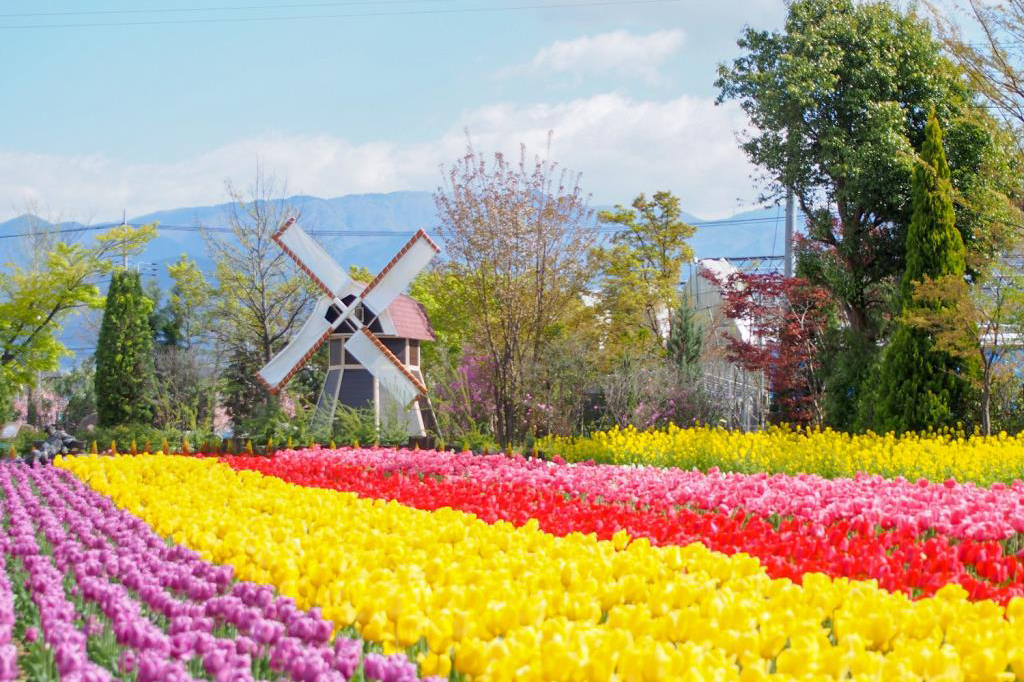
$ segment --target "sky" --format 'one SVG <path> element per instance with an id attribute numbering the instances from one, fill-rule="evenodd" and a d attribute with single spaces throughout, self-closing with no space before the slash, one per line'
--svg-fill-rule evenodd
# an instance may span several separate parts
<path id="1" fill-rule="evenodd" d="M 443 168 L 462 156 L 469 138 L 477 151 L 517 153 L 520 145 L 582 175 L 581 183 L 595 204 L 628 203 L 637 193 L 669 189 L 680 197 L 684 209 L 703 218 L 725 217 L 756 206 L 758 187 L 736 140 L 747 122 L 735 102 L 715 106 L 715 66 L 739 55 L 736 41 L 744 27 L 779 29 L 786 13 L 783 0 L 403 0 L 301 2 L 297 0 L 0 0 L 0 221 L 31 211 L 49 219 L 98 222 L 157 210 L 224 202 L 226 180 L 243 187 L 252 179 L 257 163 L 287 185 L 288 193 L 332 197 L 355 193 L 437 189 Z"/>

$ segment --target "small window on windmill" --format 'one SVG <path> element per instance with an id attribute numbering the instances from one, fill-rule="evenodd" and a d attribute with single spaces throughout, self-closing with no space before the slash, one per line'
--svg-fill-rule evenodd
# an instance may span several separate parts
<path id="1" fill-rule="evenodd" d="M 378 315 L 375 311 L 364 304 L 361 304 L 359 309 L 360 319 L 364 326 L 368 327 L 370 331 L 376 334 L 383 334 L 383 329 Z"/>
<path id="2" fill-rule="evenodd" d="M 338 366 L 342 364 L 343 342 L 341 338 L 334 338 L 330 340 L 329 351 L 329 366 Z"/>
<path id="3" fill-rule="evenodd" d="M 325 318 L 327 322 L 333 324 L 341 315 L 341 311 L 336 307 L 338 306 L 332 304 L 328 308 L 325 314 Z"/>
<path id="4" fill-rule="evenodd" d="M 419 340 L 411 339 L 409 343 L 409 364 L 417 366 L 420 364 L 420 347 Z"/>
<path id="5" fill-rule="evenodd" d="M 357 330 L 354 324 L 350 320 L 345 320 L 337 329 L 336 331 L 342 333 L 353 333 Z M 350 294 L 341 299 L 346 306 L 351 306 L 356 299 L 356 296 Z M 357 317 L 360 313 L 358 309 L 352 314 Z"/>

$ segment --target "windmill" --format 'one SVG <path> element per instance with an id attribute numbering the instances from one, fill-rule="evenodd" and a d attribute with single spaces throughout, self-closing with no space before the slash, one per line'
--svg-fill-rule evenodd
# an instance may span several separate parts
<path id="1" fill-rule="evenodd" d="M 426 404 L 426 388 L 417 370 L 413 371 L 387 347 L 372 329 L 382 330 L 378 319 L 441 249 L 420 229 L 373 280 L 365 286 L 355 281 L 291 217 L 271 238 L 289 255 L 323 292 L 306 321 L 290 342 L 259 371 L 258 378 L 271 393 L 278 392 L 324 342 L 331 340 L 330 365 L 312 422 L 312 427 L 329 426 L 333 420 L 344 373 L 344 358 L 351 356 L 374 378 L 374 397 L 378 387 L 406 411 L 414 411 L 413 435 L 423 435 L 424 418 L 420 411 Z"/>

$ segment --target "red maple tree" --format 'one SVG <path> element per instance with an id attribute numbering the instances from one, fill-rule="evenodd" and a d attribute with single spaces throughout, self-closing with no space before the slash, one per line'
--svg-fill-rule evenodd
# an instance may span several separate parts
<path id="1" fill-rule="evenodd" d="M 806 426 L 820 424 L 822 417 L 822 382 L 819 352 L 832 312 L 832 303 L 827 291 L 801 278 L 787 278 L 777 273 L 765 274 L 733 273 L 723 281 L 706 269 L 701 274 L 720 288 L 724 303 L 723 314 L 728 318 L 749 325 L 750 334 L 746 340 L 731 334 L 723 333 L 729 360 L 749 371 L 763 371 L 771 392 L 770 422 Z"/>

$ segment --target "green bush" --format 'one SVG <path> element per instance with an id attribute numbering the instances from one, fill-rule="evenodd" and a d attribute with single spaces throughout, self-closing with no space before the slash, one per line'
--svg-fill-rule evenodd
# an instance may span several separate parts
<path id="1" fill-rule="evenodd" d="M 200 431 L 183 431 L 175 429 L 158 429 L 146 424 L 129 424 L 113 427 L 100 427 L 90 431 L 82 431 L 76 434 L 77 438 L 85 443 L 87 451 L 94 440 L 101 452 L 109 448 L 112 441 L 116 441 L 118 451 L 122 453 L 129 452 L 131 443 L 134 439 L 139 452 L 143 452 L 148 442 L 152 452 L 160 449 L 165 440 L 173 452 L 180 452 L 183 442 L 187 438 L 193 452 L 197 452 L 204 442 L 212 443 L 221 441 L 214 434 Z"/>
<path id="2" fill-rule="evenodd" d="M 402 446 L 408 442 L 409 436 L 405 429 L 394 419 L 382 418 L 379 430 L 375 424 L 374 411 L 369 408 L 357 409 L 338 404 L 332 429 L 329 438 L 317 438 L 318 442 L 326 443 L 330 439 L 341 445 L 347 445 L 356 442 L 363 446 L 369 446 L 375 443 L 385 446 Z"/>
<path id="3" fill-rule="evenodd" d="M 456 435 L 453 437 L 450 443 L 452 447 L 458 450 L 468 449 L 474 452 L 482 452 L 486 450 L 490 453 L 496 453 L 502 451 L 496 440 L 489 434 L 484 433 L 478 430 L 473 430 Z"/>
<path id="4" fill-rule="evenodd" d="M 290 416 L 282 410 L 276 400 L 271 400 L 257 406 L 249 417 L 243 420 L 233 435 L 237 438 L 253 440 L 254 445 L 262 446 L 270 439 L 277 443 L 286 443 L 290 437 L 295 443 L 304 444 L 308 439 L 307 427 L 308 419 L 306 412 L 301 405 L 297 404 L 294 416 Z"/>
<path id="5" fill-rule="evenodd" d="M 32 428 L 23 428 L 14 439 L 0 442 L 0 458 L 6 458 L 9 452 L 11 446 L 13 443 L 16 453 L 20 456 L 28 454 L 31 450 L 34 441 L 42 441 L 47 438 L 47 434 L 43 431 L 36 430 Z"/>
<path id="6" fill-rule="evenodd" d="M 146 443 L 150 443 L 153 449 L 158 449 L 165 438 L 170 444 L 172 449 L 180 445 L 183 435 L 180 431 L 163 431 L 144 424 L 126 424 L 112 427 L 99 427 L 89 432 L 82 432 L 75 435 L 86 444 L 87 451 L 94 440 L 101 452 L 109 448 L 112 441 L 116 441 L 118 452 L 128 452 L 132 441 L 136 442 L 138 449 L 142 452 Z"/>

